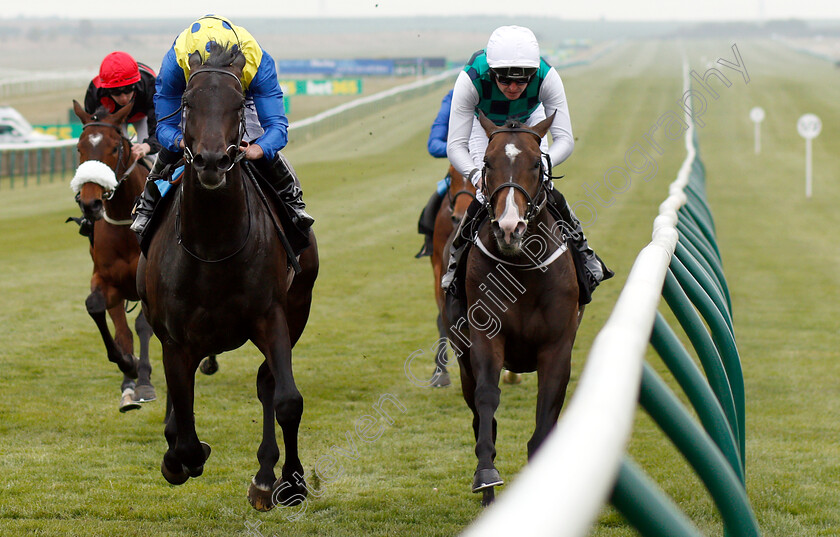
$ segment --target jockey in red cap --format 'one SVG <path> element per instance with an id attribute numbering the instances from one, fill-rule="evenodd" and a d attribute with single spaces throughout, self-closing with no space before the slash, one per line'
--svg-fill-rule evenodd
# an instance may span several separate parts
<path id="1" fill-rule="evenodd" d="M 132 153 L 136 159 L 158 152 L 161 146 L 156 137 L 156 119 L 154 107 L 155 75 L 154 71 L 146 65 L 136 62 L 132 56 L 124 52 L 117 51 L 109 54 L 101 62 L 99 75 L 92 80 L 87 90 L 84 101 L 86 112 L 93 114 L 100 107 L 104 107 L 110 115 L 126 106 L 132 106 L 131 111 L 125 122 L 135 126 L 138 143 L 132 144 Z"/>

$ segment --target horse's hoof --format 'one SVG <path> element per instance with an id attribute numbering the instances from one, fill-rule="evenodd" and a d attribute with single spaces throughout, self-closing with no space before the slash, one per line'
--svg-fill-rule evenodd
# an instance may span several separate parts
<path id="1" fill-rule="evenodd" d="M 204 463 L 196 467 L 190 467 L 180 464 L 180 469 L 176 471 L 171 470 L 166 463 L 167 458 L 165 455 L 161 465 L 161 471 L 166 480 L 173 485 L 179 485 L 184 483 L 191 477 L 197 477 L 203 474 Z M 211 451 L 209 444 L 201 442 L 205 462 L 209 458 Z"/>
<path id="2" fill-rule="evenodd" d="M 179 465 L 180 469 L 177 471 L 171 471 L 166 464 L 166 457 L 163 458 L 161 465 L 161 470 L 162 474 L 167 481 L 168 482 L 173 485 L 180 485 L 186 482 L 189 478 L 189 474 L 184 469 L 183 465 Z"/>
<path id="3" fill-rule="evenodd" d="M 446 387 L 451 385 L 451 381 L 449 373 L 445 371 L 439 373 L 436 371 L 435 375 L 432 380 L 431 387 L 440 388 Z"/>
<path id="4" fill-rule="evenodd" d="M 131 410 L 140 409 L 141 407 L 140 403 L 135 400 L 135 391 L 130 388 L 126 388 L 122 393 L 119 405 L 119 410 L 122 414 Z"/>
<path id="5" fill-rule="evenodd" d="M 278 478 L 273 485 L 272 499 L 275 504 L 279 504 L 285 507 L 294 506 L 304 502 L 308 493 L 302 476 L 297 479 L 298 483 L 294 484 L 282 478 Z"/>
<path id="6" fill-rule="evenodd" d="M 275 507 L 275 504 L 273 500 L 273 492 L 272 488 L 264 489 L 256 485 L 252 479 L 247 495 L 249 502 L 254 509 L 258 511 L 265 512 L 269 511 Z"/>
<path id="7" fill-rule="evenodd" d="M 481 469 L 476 471 L 472 487 L 472 492 L 477 493 L 486 489 L 491 489 L 496 486 L 502 485 L 503 481 L 500 477 L 498 470 L 494 468 L 487 469 Z"/>
<path id="8" fill-rule="evenodd" d="M 135 386 L 133 400 L 138 403 L 142 403 L 151 402 L 156 400 L 156 395 L 155 388 L 150 384 L 140 384 Z"/>
<path id="9" fill-rule="evenodd" d="M 506 384 L 517 384 L 521 383 L 522 379 L 521 374 L 513 372 L 506 370 L 503 376 L 503 382 Z"/>
<path id="10" fill-rule="evenodd" d="M 215 374 L 218 371 L 219 367 L 218 363 L 215 357 L 205 357 L 200 363 L 199 368 L 200 372 L 207 376 Z"/>

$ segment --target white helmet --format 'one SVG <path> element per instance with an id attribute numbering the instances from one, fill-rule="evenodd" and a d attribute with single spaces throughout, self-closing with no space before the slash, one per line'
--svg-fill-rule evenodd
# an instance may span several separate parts
<path id="1" fill-rule="evenodd" d="M 488 65 L 497 75 L 512 78 L 530 78 L 540 66 L 540 58 L 539 45 L 535 36 L 530 29 L 518 26 L 503 26 L 498 28 L 491 34 L 485 51 Z"/>

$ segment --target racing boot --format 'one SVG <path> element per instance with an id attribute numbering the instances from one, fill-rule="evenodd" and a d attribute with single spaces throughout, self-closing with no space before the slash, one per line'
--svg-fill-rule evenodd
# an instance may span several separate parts
<path id="1" fill-rule="evenodd" d="M 421 249 L 414 257 L 419 258 L 432 255 L 433 245 L 434 228 L 436 217 L 442 203 L 444 195 L 436 189 L 428 201 L 420 216 L 418 223 L 418 233 L 425 235 L 425 242 Z"/>
<path id="2" fill-rule="evenodd" d="M 138 240 L 142 240 L 145 234 L 146 227 L 151 219 L 152 215 L 157 204 L 161 198 L 160 192 L 155 182 L 156 180 L 165 179 L 169 174 L 173 165 L 180 159 L 180 155 L 162 148 L 158 153 L 153 166 L 147 178 L 144 188 L 144 190 L 138 198 L 132 211 L 132 215 L 134 219 L 130 229 L 137 234 Z"/>
<path id="3" fill-rule="evenodd" d="M 610 270 L 589 246 L 580 223 L 563 195 L 555 187 L 552 191 L 553 205 L 558 210 L 563 222 L 563 231 L 567 235 L 570 244 L 576 251 L 582 264 L 587 287 L 587 293 L 581 293 L 583 299 L 582 303 L 588 303 L 591 299 L 591 294 L 599 283 L 614 276 L 614 272 Z"/>
<path id="4" fill-rule="evenodd" d="M 270 163 L 270 173 L 264 173 L 265 178 L 269 182 L 283 202 L 291 209 L 293 222 L 301 231 L 306 232 L 315 222 L 314 218 L 306 212 L 304 202 L 302 198 L 303 193 L 299 181 L 293 168 L 286 158 L 278 151 Z"/>

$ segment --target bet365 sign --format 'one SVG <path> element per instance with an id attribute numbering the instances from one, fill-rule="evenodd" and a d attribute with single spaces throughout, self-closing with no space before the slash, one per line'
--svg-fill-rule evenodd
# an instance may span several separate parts
<path id="1" fill-rule="evenodd" d="M 362 93 L 362 80 L 358 78 L 338 78 L 336 79 L 291 80 L 281 80 L 280 84 L 285 95 L 356 95 Z"/>

